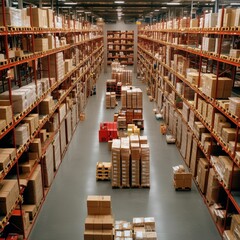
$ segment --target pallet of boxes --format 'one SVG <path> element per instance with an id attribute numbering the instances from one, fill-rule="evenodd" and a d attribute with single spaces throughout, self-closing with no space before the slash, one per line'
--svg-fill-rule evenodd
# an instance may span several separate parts
<path id="1" fill-rule="evenodd" d="M 111 201 L 111 196 L 88 196 L 87 201 L 87 209 L 88 215 L 86 218 L 85 223 L 84 240 L 97 240 L 95 239 L 104 240 L 113 240 L 113 231 L 114 219 L 112 214 Z"/>
<path id="2" fill-rule="evenodd" d="M 185 171 L 184 167 L 181 165 L 177 166 L 174 166 L 173 169 L 174 179 L 173 181 L 175 190 L 191 190 L 192 180 L 192 174 Z"/>
<path id="3" fill-rule="evenodd" d="M 114 235 L 114 239 L 116 240 L 120 240 L 124 239 L 131 240 L 135 239 L 136 240 L 157 240 L 157 234 L 155 230 L 155 219 L 152 217 L 142 218 L 144 217 L 141 217 L 137 218 L 133 218 L 133 222 L 132 223 L 125 221 L 117 221 L 115 222 L 114 231 L 115 229 Z"/>

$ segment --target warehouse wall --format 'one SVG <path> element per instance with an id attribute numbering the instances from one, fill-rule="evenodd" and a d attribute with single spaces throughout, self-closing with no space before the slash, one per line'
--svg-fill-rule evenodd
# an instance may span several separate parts
<path id="1" fill-rule="evenodd" d="M 138 71 L 137 70 L 137 25 L 135 24 L 125 24 L 124 21 L 117 21 L 117 23 L 115 24 L 105 24 L 104 29 L 104 50 L 105 48 L 104 57 L 104 72 L 107 72 L 107 31 L 119 30 L 124 31 L 129 31 L 133 30 L 134 32 L 134 72 Z"/>

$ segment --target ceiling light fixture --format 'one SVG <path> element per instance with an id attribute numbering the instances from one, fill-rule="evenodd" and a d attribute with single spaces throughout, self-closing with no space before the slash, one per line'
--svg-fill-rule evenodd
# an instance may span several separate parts
<path id="1" fill-rule="evenodd" d="M 76 10 L 76 12 L 84 12 L 84 10 Z"/>
<path id="2" fill-rule="evenodd" d="M 170 3 L 166 3 L 166 5 L 174 5 L 172 6 L 176 5 L 180 5 L 182 4 L 178 2 L 174 3 L 176 2 L 168 2 Z"/>
<path id="3" fill-rule="evenodd" d="M 230 3 L 231 6 L 239 6 L 240 4 L 240 3 Z"/>
<path id="4" fill-rule="evenodd" d="M 119 4 L 124 4 L 126 2 L 124 1 L 114 1 L 114 3 Z"/>
<path id="5" fill-rule="evenodd" d="M 86 14 L 91 14 L 91 12 L 89 11 L 87 12 L 84 13 Z"/>
<path id="6" fill-rule="evenodd" d="M 64 2 L 64 5 L 77 5 L 79 3 L 75 2 Z"/>
<path id="7" fill-rule="evenodd" d="M 161 11 L 158 9 L 153 10 L 156 12 L 157 12 Z"/>
<path id="8" fill-rule="evenodd" d="M 18 2 L 12 2 L 13 5 L 18 5 Z"/>

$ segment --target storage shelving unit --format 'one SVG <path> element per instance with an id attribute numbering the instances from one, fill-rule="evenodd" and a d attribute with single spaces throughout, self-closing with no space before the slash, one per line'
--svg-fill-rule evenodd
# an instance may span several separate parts
<path id="1" fill-rule="evenodd" d="M 122 64 L 127 65 L 133 65 L 134 51 L 134 31 L 107 31 L 107 64 L 111 64 L 112 61 L 118 61 Z"/>
<path id="2" fill-rule="evenodd" d="M 239 171 L 240 163 L 238 155 L 239 147 L 239 116 L 234 115 L 226 106 L 229 102 L 228 100 L 229 84 L 220 89 L 222 77 L 228 78 L 231 89 L 235 82 L 239 80 L 238 69 L 240 66 L 240 58 L 230 55 L 224 48 L 224 43 L 228 40 L 233 44 L 235 40 L 240 38 L 239 27 L 225 27 L 223 24 L 224 14 L 222 14 L 219 27 L 205 28 L 204 24 L 200 27 L 198 19 L 194 21 L 198 23 L 196 27 L 190 27 L 191 19 L 174 19 L 171 21 L 158 23 L 150 26 L 139 26 L 138 39 L 138 70 L 147 87 L 150 94 L 156 101 L 160 110 L 164 109 L 164 118 L 169 130 L 176 138 L 176 143 L 183 158 L 190 170 L 193 174 L 193 178 L 213 218 L 220 233 L 229 228 L 230 221 L 229 220 L 231 215 L 240 213 L 239 197 L 240 183 L 236 187 L 236 182 L 240 181 Z M 217 200 L 210 202 L 206 187 L 210 184 L 207 181 L 210 169 L 213 172 L 219 188 Z M 235 132 L 231 143 L 222 133 L 223 126 L 220 132 L 216 128 L 219 115 L 226 123 L 229 128 L 233 128 Z M 219 156 L 226 156 L 231 162 L 229 169 L 229 177 L 226 177 L 219 169 Z M 205 169 L 206 173 L 203 188 L 200 182 L 198 169 L 200 168 L 199 161 L 201 158 L 205 158 Z M 204 73 L 214 73 L 216 76 L 214 84 L 207 82 L 208 86 L 204 85 L 203 77 Z M 217 47 L 210 49 L 210 44 L 205 47 L 204 38 L 214 38 L 214 46 L 215 44 L 215 39 L 219 39 Z M 215 215 L 213 203 L 222 204 L 220 209 L 224 215 L 221 220 Z M 190 68 L 194 70 L 193 76 L 185 70 Z M 206 92 L 206 87 L 211 88 L 210 94 Z M 219 97 L 220 92 L 224 93 Z M 185 25 L 181 26 L 184 21 Z"/>
<path id="3" fill-rule="evenodd" d="M 0 88 L 0 103 L 6 107 L 11 116 L 10 121 L 4 123 L 3 116 L 0 116 L 2 125 L 0 133 L 0 152 L 7 148 L 11 148 L 13 152 L 8 154 L 9 160 L 0 172 L 0 180 L 15 179 L 18 184 L 19 193 L 7 214 L 0 216 L 0 228 L 1 236 L 6 236 L 10 233 L 16 233 L 27 239 L 63 158 L 79 121 L 79 114 L 83 112 L 88 98 L 91 94 L 100 73 L 103 61 L 103 32 L 101 27 L 92 25 L 87 22 L 81 22 L 73 20 L 66 16 L 55 16 L 51 10 L 47 10 L 50 17 L 51 26 L 41 27 L 35 27 L 33 20 L 35 10 L 30 5 L 28 9 L 31 25 L 18 27 L 9 25 L 5 14 L 1 15 L 3 24 L 0 28 L 1 55 L 0 68 L 1 83 Z M 35 173 L 40 169 L 41 174 L 38 191 L 41 197 L 38 203 L 29 203 L 29 181 L 34 181 Z M 21 144 L 17 144 L 18 133 L 16 129 L 27 121 L 32 121 L 28 125 L 29 136 Z M 20 89 L 24 94 L 23 102 L 27 107 L 17 112 L 14 91 Z M 25 208 L 27 204 L 35 207 L 34 211 L 29 211 Z M 43 39 L 52 39 L 51 48 L 49 40 L 47 49 Z M 2 14 L 8 10 L 2 1 Z M 35 115 L 35 121 L 26 119 Z M 30 89 L 34 89 L 28 97 L 25 92 L 29 93 Z M 25 86 L 29 90 L 22 90 Z M 36 39 L 41 42 L 40 46 Z M 62 25 L 58 26 L 61 20 Z"/>

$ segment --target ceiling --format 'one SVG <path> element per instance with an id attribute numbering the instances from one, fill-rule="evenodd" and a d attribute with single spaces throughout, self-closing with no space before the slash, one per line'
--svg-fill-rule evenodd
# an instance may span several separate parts
<path id="1" fill-rule="evenodd" d="M 143 0 L 127 0 L 123 1 L 105 0 L 102 1 L 98 0 L 90 0 L 86 1 L 82 0 L 28 0 L 38 6 L 47 7 L 52 7 L 60 13 L 72 14 L 79 18 L 83 18 L 94 22 L 98 18 L 102 18 L 106 22 L 113 23 L 120 19 L 126 22 L 130 22 L 143 21 L 148 22 L 157 21 L 163 18 L 169 17 L 184 16 L 190 16 L 191 6 L 192 0 L 169 0 L 159 0 L 155 1 Z M 215 1 L 219 1 L 219 5 L 223 4 L 238 3 L 240 7 L 240 0 L 198 0 L 200 1 L 193 0 L 192 12 L 197 14 L 202 12 L 207 9 L 214 9 Z"/>

